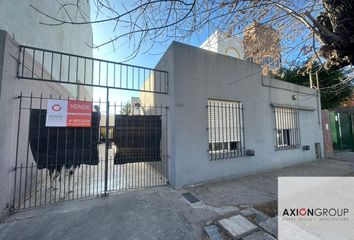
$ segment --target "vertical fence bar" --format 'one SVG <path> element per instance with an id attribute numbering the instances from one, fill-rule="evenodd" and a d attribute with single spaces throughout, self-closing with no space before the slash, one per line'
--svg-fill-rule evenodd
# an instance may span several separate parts
<path id="1" fill-rule="evenodd" d="M 242 122 L 241 123 L 242 141 L 242 149 L 241 147 L 242 152 L 242 156 L 246 155 L 245 154 L 245 147 L 246 149 L 245 145 L 246 147 L 245 142 L 245 131 L 244 116 L 244 108 L 242 103 L 240 103 L 241 111 L 240 113 L 242 117 L 241 118 Z"/>
<path id="2" fill-rule="evenodd" d="M 20 209 L 21 203 L 21 193 L 22 177 L 23 165 L 21 162 L 20 168 L 20 172 L 19 187 L 19 195 L 18 193 L 19 197 L 18 204 L 18 209 Z"/>
<path id="3" fill-rule="evenodd" d="M 46 172 L 45 177 L 46 175 L 45 182 L 45 197 L 44 199 L 46 205 L 47 201 L 47 196 L 48 190 L 47 192 L 48 186 L 47 187 L 48 177 L 48 170 L 50 171 L 49 174 L 50 172 L 50 183 L 51 181 L 51 175 L 52 167 L 53 167 L 51 164 L 50 169 L 50 170 L 49 170 L 48 166 L 49 147 L 50 146 L 49 142 L 50 136 L 50 131 L 49 129 L 51 128 L 47 128 L 47 135 L 46 152 L 46 170 L 47 168 Z M 52 95 L 50 95 L 50 100 L 52 97 Z M 50 190 L 50 195 L 51 193 L 51 188 Z M 47 103 L 48 105 L 48 102 Z"/>
<path id="4" fill-rule="evenodd" d="M 234 157 L 236 156 L 237 146 L 237 142 L 238 138 L 237 131 L 235 128 L 235 108 L 237 108 L 237 104 L 234 104 L 233 102 L 231 110 L 232 126 L 231 124 L 232 132 L 231 130 L 232 134 L 233 140 L 235 146 L 233 146 L 232 152 L 231 156 Z"/>
<path id="5" fill-rule="evenodd" d="M 169 109 L 168 106 L 166 106 L 165 111 L 166 116 L 165 117 L 165 133 L 166 131 L 165 138 L 165 184 L 168 184 L 168 175 L 169 177 L 168 171 L 168 167 L 169 151 L 169 147 L 168 142 L 169 144 L 168 137 L 169 133 L 168 132 L 168 113 Z"/>
<path id="6" fill-rule="evenodd" d="M 25 180 L 24 187 L 24 208 L 26 203 L 27 202 L 25 202 L 27 190 L 27 182 L 28 172 L 29 154 L 29 149 L 30 135 L 28 131 L 27 142 L 26 156 L 25 173 L 25 177 L 24 182 Z M 32 107 L 32 103 L 33 99 L 32 92 L 30 97 L 29 114 L 31 111 Z M 30 113 L 28 119 L 29 125 L 30 125 Z"/>
<path id="7" fill-rule="evenodd" d="M 277 115 L 278 115 L 276 106 L 273 110 L 274 110 L 275 128 L 274 127 L 275 131 L 275 149 L 277 152 L 279 143 L 278 132 L 278 119 Z"/>
<path id="8" fill-rule="evenodd" d="M 240 148 L 237 152 L 237 157 L 242 156 L 243 150 L 243 142 L 242 127 L 242 123 L 241 121 L 242 117 L 241 115 L 242 111 L 241 104 L 237 102 L 236 107 L 237 121 L 236 126 L 236 130 L 237 130 L 240 143 Z"/>
<path id="9" fill-rule="evenodd" d="M 35 62 L 35 54 L 36 50 L 34 48 L 33 50 L 32 54 L 33 52 L 32 61 L 32 69 L 31 70 L 32 78 L 34 78 L 34 74 Z"/>
<path id="10" fill-rule="evenodd" d="M 284 137 L 284 131 L 286 126 L 285 123 L 285 118 L 284 120 L 285 114 L 285 109 L 283 108 L 281 108 L 281 115 L 280 113 L 281 118 L 281 122 L 282 126 L 281 131 L 282 135 L 281 133 L 282 139 L 282 147 L 281 145 L 282 150 L 286 149 Z"/>
<path id="11" fill-rule="evenodd" d="M 91 60 L 91 83 L 94 84 L 94 60 Z"/>
<path id="12" fill-rule="evenodd" d="M 18 120 L 17 124 L 18 124 L 17 132 L 16 147 L 15 159 L 14 174 L 14 189 L 12 205 L 11 210 L 14 210 L 15 206 L 16 196 L 17 175 L 18 167 L 17 168 L 18 160 L 18 156 L 20 132 L 21 121 L 22 103 L 22 92 L 21 92 L 19 97 L 19 107 Z"/>
<path id="13" fill-rule="evenodd" d="M 121 89 L 122 85 L 122 65 L 120 65 L 120 82 L 119 86 Z"/>
<path id="14" fill-rule="evenodd" d="M 108 81 L 109 69 L 109 65 L 110 64 L 106 63 L 106 87 L 108 87 Z"/>
<path id="15" fill-rule="evenodd" d="M 32 185 L 33 171 L 33 161 L 31 164 L 30 180 L 30 185 L 29 200 L 29 207 L 31 207 L 32 193 Z"/>
<path id="16" fill-rule="evenodd" d="M 213 115 L 214 122 L 213 124 L 215 140 L 214 139 L 213 147 L 214 161 L 217 158 L 218 154 L 218 152 L 216 150 L 216 145 L 219 135 L 218 137 L 218 133 L 217 129 L 218 131 L 217 125 L 219 121 L 220 120 L 216 118 L 216 106 L 215 108 L 216 102 L 214 102 L 213 105 L 213 109 L 214 117 Z M 213 159 L 213 154 L 212 156 L 212 161 Z"/>
<path id="17" fill-rule="evenodd" d="M 67 82 L 70 82 L 70 78 L 71 64 L 71 57 L 69 54 L 68 59 L 68 77 Z"/>
<path id="18" fill-rule="evenodd" d="M 87 69 L 86 71 L 87 67 L 87 60 L 85 57 L 84 62 L 84 72 L 83 81 L 85 85 L 86 83 L 86 75 Z"/>
<path id="19" fill-rule="evenodd" d="M 60 58 L 59 71 L 59 76 L 58 79 L 59 77 L 58 81 L 60 82 L 61 81 L 62 71 L 62 54 L 60 54 Z"/>
<path id="20" fill-rule="evenodd" d="M 113 86 L 115 89 L 116 85 L 116 65 L 114 62 L 113 67 L 114 67 L 113 74 Z"/>
<path id="21" fill-rule="evenodd" d="M 127 89 L 129 85 L 128 80 L 129 78 L 128 75 L 129 77 L 128 72 L 128 66 L 126 66 L 126 87 Z"/>
<path id="22" fill-rule="evenodd" d="M 56 149 L 55 164 L 56 170 L 60 172 L 55 174 L 59 174 L 59 178 L 61 177 L 61 168 L 59 167 L 58 160 L 59 144 L 59 137 L 60 131 L 59 133 L 59 129 L 57 126 L 56 131 Z M 55 184 L 54 191 L 55 189 L 54 196 L 54 202 L 56 202 L 57 198 L 57 191 L 59 191 L 59 199 L 60 197 L 60 185 L 58 189 L 57 186 L 57 178 L 58 176 L 56 176 L 55 179 Z M 60 100 L 60 97 L 59 98 Z M 61 181 L 60 182 L 61 184 Z"/>
<path id="23" fill-rule="evenodd" d="M 54 79 L 53 78 L 53 66 L 54 58 L 53 60 L 54 56 L 53 55 L 55 54 L 51 53 L 51 60 L 50 75 L 50 80 Z"/>
<path id="24" fill-rule="evenodd" d="M 70 162 L 70 168 L 73 168 L 73 172 L 74 171 L 74 167 L 76 163 L 77 153 L 76 148 L 77 150 L 77 128 L 74 128 L 74 141 L 73 156 L 73 160 L 71 164 Z M 74 199 L 75 195 L 75 178 L 73 174 L 69 169 L 69 191 L 72 195 L 72 197 L 70 198 Z M 70 181 L 72 175 L 72 189 L 70 189 Z M 77 98 L 76 99 L 77 101 Z"/>
<path id="25" fill-rule="evenodd" d="M 106 127 L 106 135 L 105 152 L 105 161 L 104 178 L 104 193 L 105 197 L 107 194 L 108 172 L 108 162 L 109 138 L 109 89 L 107 86 L 106 97 L 106 124 L 105 129 Z"/>
<path id="26" fill-rule="evenodd" d="M 284 108 L 283 111 L 283 122 L 284 126 L 283 130 L 284 142 L 284 148 L 287 149 L 291 149 L 291 146 L 289 145 L 288 136 L 288 110 L 289 110 L 288 108 Z"/>
<path id="27" fill-rule="evenodd" d="M 228 103 L 228 115 L 229 123 L 227 127 L 228 137 L 228 158 L 232 158 L 232 149 L 231 145 L 234 140 L 233 129 L 232 127 L 233 123 L 232 111 L 234 106 L 233 107 L 233 103 L 229 102 L 231 103 Z"/>
<path id="28" fill-rule="evenodd" d="M 297 137 L 296 141 L 298 145 L 301 145 L 300 129 L 299 113 L 299 112 L 300 111 L 296 110 L 295 118 L 296 124 L 296 129 Z"/>
<path id="29" fill-rule="evenodd" d="M 132 89 L 134 89 L 134 81 L 135 81 L 134 77 L 135 67 L 132 67 Z"/>
<path id="30" fill-rule="evenodd" d="M 21 49 L 20 47 L 20 51 L 22 49 L 23 52 L 21 53 L 23 54 L 22 57 L 22 67 L 21 76 L 25 76 L 24 72 L 25 62 L 25 56 L 26 50 L 25 52 L 25 47 L 22 47 Z"/>
<path id="31" fill-rule="evenodd" d="M 38 119 L 38 128 L 37 137 L 38 135 L 37 144 L 37 149 L 36 151 L 37 155 L 38 160 L 39 158 L 39 153 L 40 135 L 40 127 L 41 119 L 42 107 L 42 103 L 43 97 L 41 93 L 40 98 L 39 114 Z M 38 164 L 37 166 L 36 175 L 36 179 L 35 196 L 35 207 L 37 204 L 37 194 L 38 176 Z M 41 185 L 39 186 L 42 186 L 42 169 L 41 172 L 41 177 L 40 182 L 41 180 Z M 40 187 L 40 202 L 41 200 L 42 192 Z"/>
<path id="32" fill-rule="evenodd" d="M 76 57 L 76 74 L 75 83 L 79 83 L 79 79 L 78 81 L 79 77 L 78 79 L 79 71 L 79 59 L 80 58 Z M 80 87 L 79 85 L 78 87 Z"/>
<path id="33" fill-rule="evenodd" d="M 42 51 L 42 60 L 41 73 L 41 77 L 43 80 L 44 67 L 44 63 L 45 59 L 44 55 L 45 57 L 45 53 L 46 52 Z"/>
<path id="34" fill-rule="evenodd" d="M 210 102 L 209 100 L 207 105 L 208 117 L 208 124 L 207 128 L 208 134 L 208 149 L 207 149 L 209 160 L 211 160 L 212 152 L 212 140 L 213 138 L 211 124 L 212 120 L 211 115 Z"/>

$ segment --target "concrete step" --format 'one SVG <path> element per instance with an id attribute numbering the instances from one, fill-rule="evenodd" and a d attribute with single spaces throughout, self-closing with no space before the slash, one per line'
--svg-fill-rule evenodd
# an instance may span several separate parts
<path id="1" fill-rule="evenodd" d="M 239 214 L 226 218 L 225 218 L 218 221 L 218 223 L 222 229 L 226 231 L 229 235 L 235 239 L 238 239 L 251 233 L 258 229 L 258 227 L 243 216 Z"/>
<path id="2" fill-rule="evenodd" d="M 222 233 L 221 235 L 220 228 L 218 226 L 214 225 L 212 225 L 204 227 L 204 230 L 209 240 L 223 240 Z"/>
<path id="3" fill-rule="evenodd" d="M 253 222 L 257 224 L 258 224 L 265 221 L 269 219 L 270 217 L 262 212 L 254 208 L 248 208 L 240 211 L 240 214 Z"/>

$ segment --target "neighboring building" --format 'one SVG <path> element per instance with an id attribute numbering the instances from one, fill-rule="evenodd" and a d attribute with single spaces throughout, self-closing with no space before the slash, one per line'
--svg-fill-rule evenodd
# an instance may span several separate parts
<path id="1" fill-rule="evenodd" d="M 281 66 L 281 59 L 280 36 L 279 32 L 275 30 L 270 26 L 255 22 L 247 27 L 243 35 L 243 38 L 219 31 L 214 32 L 200 47 L 201 48 L 214 52 L 222 54 L 240 59 L 244 59 L 255 63 L 261 65 L 263 75 L 267 75 L 271 72 L 277 71 Z"/>
<path id="2" fill-rule="evenodd" d="M 244 54 L 243 43 L 241 38 L 237 36 L 233 36 L 225 33 L 223 32 L 217 31 L 211 35 L 200 47 L 201 48 L 218 53 L 237 58 L 242 59 L 244 59 Z"/>
<path id="3" fill-rule="evenodd" d="M 138 97 L 131 97 L 131 115 L 142 115 L 144 114 L 144 110 L 142 106 L 141 105 L 140 98 Z"/>
<path id="4" fill-rule="evenodd" d="M 275 71 L 280 68 L 281 64 L 281 56 L 280 37 L 280 33 L 272 28 L 270 25 L 263 24 L 256 22 L 247 27 L 244 33 L 243 41 L 244 49 L 244 53 L 245 59 L 260 65 L 262 66 L 264 75 L 268 75 L 269 72 Z"/>
<path id="5" fill-rule="evenodd" d="M 61 7 L 54 1 L 42 0 L 16 1 L 0 0 L 0 30 L 6 31 L 20 44 L 34 47 L 47 49 L 85 56 L 92 57 L 92 49 L 88 45 L 92 44 L 93 38 L 92 27 L 90 24 L 78 25 L 73 25 L 67 24 L 55 26 L 50 26 L 40 23 L 52 23 L 54 22 L 33 9 L 30 5 L 32 5 L 49 15 L 62 19 L 67 18 L 65 11 L 57 11 Z M 72 97 L 80 96 L 88 99 L 92 98 L 92 89 L 88 87 L 80 87 L 73 85 L 64 85 L 67 92 L 57 89 L 55 85 L 50 85 L 51 88 L 56 88 L 53 92 L 62 92 L 62 95 L 68 95 Z M 80 7 L 87 20 L 90 20 L 90 6 L 89 1 L 79 1 Z M 76 16 L 76 19 L 82 21 L 81 15 L 70 12 L 71 16 Z M 68 66 L 63 65 L 63 72 L 67 71 Z M 70 1 L 76 4 L 77 0 L 68 0 Z M 58 69 L 54 69 L 53 73 L 57 73 Z M 37 60 L 41 56 L 36 56 Z M 73 62 L 71 67 L 75 67 Z"/>
<path id="6" fill-rule="evenodd" d="M 248 174 L 271 169 L 280 168 L 314 160 L 323 156 L 323 140 L 319 98 L 316 90 L 263 76 L 259 66 L 251 62 L 230 57 L 180 43 L 173 42 L 155 68 L 169 72 L 169 94 L 164 96 L 148 93 L 141 93 L 140 99 L 145 106 L 167 104 L 169 108 L 167 141 L 169 180 L 170 184 L 176 188 L 229 176 Z"/>
<path id="7" fill-rule="evenodd" d="M 83 68 L 72 71 L 68 71 L 76 68 L 77 64 L 74 58 L 62 64 L 59 71 L 58 65 L 59 54 L 53 55 L 36 54 L 33 50 L 21 55 L 20 49 L 18 44 L 64 52 L 92 57 L 92 49 L 86 43 L 90 44 L 92 40 L 92 29 L 90 24 L 82 25 L 71 25 L 49 26 L 39 23 L 51 21 L 30 7 L 30 3 L 37 7 L 47 14 L 60 17 L 65 17 L 65 11 L 58 12 L 59 7 L 55 1 L 41 0 L 17 1 L 0 0 L 0 109 L 1 113 L 0 124 L 0 177 L 0 215 L 9 208 L 10 196 L 18 186 L 14 186 L 13 173 L 15 162 L 19 165 L 34 162 L 27 144 L 23 144 L 16 149 L 16 134 L 18 138 L 24 141 L 28 138 L 29 130 L 30 109 L 46 108 L 41 99 L 52 98 L 65 98 L 92 99 L 92 88 L 67 84 L 61 84 L 57 83 L 19 80 L 16 75 L 19 71 L 17 64 L 21 63 L 23 72 L 37 76 L 38 74 L 54 80 L 58 79 L 58 75 L 65 73 L 68 78 L 73 79 L 83 72 Z M 80 1 L 83 14 L 90 20 L 90 10 L 89 1 Z M 56 64 L 48 64 L 52 58 Z M 20 116 L 22 121 L 18 120 L 19 112 L 23 112 Z M 21 194 L 21 188 L 16 194 Z M 22 93 L 23 98 L 17 97 Z M 31 177 L 26 176 L 26 181 Z M 33 97 L 33 103 L 29 96 Z M 78 1 L 71 0 L 76 4 Z M 20 55 L 25 57 L 19 59 Z M 79 82 L 83 80 L 78 78 Z"/>

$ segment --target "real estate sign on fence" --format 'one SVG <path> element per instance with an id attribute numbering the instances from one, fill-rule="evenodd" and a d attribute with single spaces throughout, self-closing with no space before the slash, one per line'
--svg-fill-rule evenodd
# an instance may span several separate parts
<path id="1" fill-rule="evenodd" d="M 92 107 L 92 102 L 73 100 L 55 100 L 49 99 L 47 106 L 46 123 L 46 127 L 91 127 Z"/>

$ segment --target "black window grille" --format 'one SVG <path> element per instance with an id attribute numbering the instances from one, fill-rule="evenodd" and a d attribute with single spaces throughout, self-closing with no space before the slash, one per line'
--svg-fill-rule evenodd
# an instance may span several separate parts
<path id="1" fill-rule="evenodd" d="M 299 118 L 299 110 L 297 109 L 279 107 L 275 107 L 275 114 L 276 136 L 276 144 L 275 148 L 277 151 L 280 150 L 296 149 L 301 147 L 300 127 Z"/>
<path id="2" fill-rule="evenodd" d="M 234 101 L 230 101 L 216 100 L 208 99 L 208 137 L 209 147 L 208 151 L 210 160 L 229 159 L 244 156 L 245 151 L 244 136 L 244 132 L 243 109 L 242 103 Z"/>

